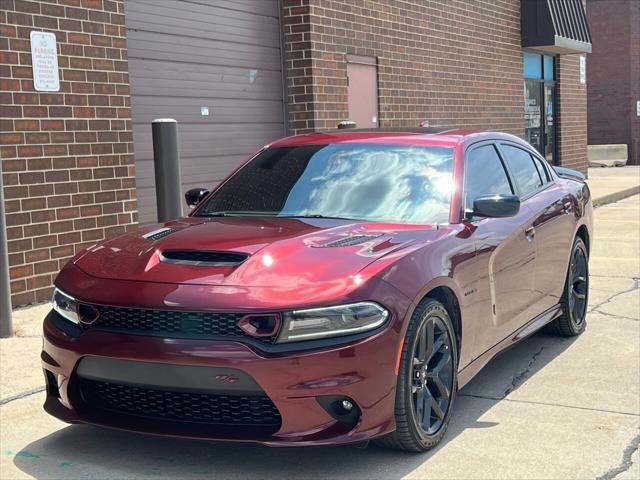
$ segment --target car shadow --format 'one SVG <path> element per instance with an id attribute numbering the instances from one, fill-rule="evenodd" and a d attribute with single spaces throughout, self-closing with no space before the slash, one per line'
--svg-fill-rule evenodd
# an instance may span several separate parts
<path id="1" fill-rule="evenodd" d="M 495 359 L 473 380 L 459 392 L 449 430 L 442 444 L 432 451 L 422 454 L 411 454 L 379 448 L 373 445 L 365 449 L 357 449 L 351 446 L 306 448 L 270 448 L 253 444 L 230 444 L 142 435 L 83 425 L 68 426 L 24 446 L 22 450 L 30 455 L 16 454 L 13 459 L 15 466 L 25 473 L 38 479 L 51 478 L 116 478 L 120 479 L 145 477 L 188 478 L 284 478 L 367 478 L 402 478 L 423 464 L 427 465 L 434 455 L 444 454 L 456 437 L 468 429 L 486 429 L 488 436 L 497 423 L 481 420 L 484 414 L 539 371 L 571 345 L 573 340 L 563 339 L 540 332 L 521 342 Z"/>

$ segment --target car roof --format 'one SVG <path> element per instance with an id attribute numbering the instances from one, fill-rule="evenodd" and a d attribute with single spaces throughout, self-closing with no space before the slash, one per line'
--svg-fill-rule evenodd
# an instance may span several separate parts
<path id="1" fill-rule="evenodd" d="M 508 140 L 522 143 L 521 139 L 513 135 L 502 132 L 469 130 L 470 129 L 420 128 L 394 128 L 360 129 L 349 128 L 338 130 L 315 133 L 302 134 L 288 137 L 277 140 L 267 146 L 273 147 L 303 145 L 343 143 L 372 143 L 447 146 L 453 147 L 462 142 L 472 142 L 497 139 Z"/>

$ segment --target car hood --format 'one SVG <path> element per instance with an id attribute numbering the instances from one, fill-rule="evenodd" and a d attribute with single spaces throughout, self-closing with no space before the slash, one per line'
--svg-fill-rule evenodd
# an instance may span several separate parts
<path id="1" fill-rule="evenodd" d="M 289 288 L 303 291 L 305 286 L 342 284 L 348 279 L 358 282 L 357 274 L 370 264 L 399 251 L 434 240 L 445 232 L 435 226 L 361 222 L 327 219 L 307 219 L 264 217 L 227 217 L 205 218 L 190 217 L 160 225 L 144 227 L 94 245 L 77 255 L 73 261 L 76 266 L 93 277 L 122 280 L 182 284 Z M 169 263 L 165 257 L 170 252 L 194 252 L 243 253 L 241 261 L 231 265 L 175 263 Z"/>

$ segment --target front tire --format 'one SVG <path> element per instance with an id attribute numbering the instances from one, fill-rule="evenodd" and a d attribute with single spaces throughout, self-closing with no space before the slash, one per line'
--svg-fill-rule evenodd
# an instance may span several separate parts
<path id="1" fill-rule="evenodd" d="M 396 430 L 375 441 L 382 446 L 412 452 L 423 452 L 436 446 L 443 438 L 448 426 L 457 390 L 457 364 L 458 354 L 455 334 L 451 319 L 445 307 L 437 300 L 426 298 L 419 304 L 411 318 L 403 346 L 397 383 L 395 411 Z"/>
<path id="2" fill-rule="evenodd" d="M 553 332 L 561 336 L 570 337 L 579 335 L 585 330 L 588 299 L 589 278 L 588 271 L 588 252 L 585 243 L 580 237 L 576 237 L 573 245 L 564 289 L 561 300 L 562 312 L 562 316 L 553 321 L 550 325 Z"/>

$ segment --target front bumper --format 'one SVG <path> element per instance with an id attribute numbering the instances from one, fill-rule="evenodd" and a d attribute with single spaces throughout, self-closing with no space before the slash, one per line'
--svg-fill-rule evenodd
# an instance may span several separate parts
<path id="1" fill-rule="evenodd" d="M 216 440 L 251 441 L 273 446 L 292 446 L 336 444 L 358 442 L 387 433 L 395 429 L 394 412 L 396 378 L 395 361 L 401 339 L 401 321 L 394 320 L 383 330 L 369 337 L 346 344 L 320 350 L 283 353 L 266 353 L 240 342 L 168 338 L 95 331 L 89 331 L 78 337 L 69 336 L 57 327 L 55 313 L 51 312 L 45 319 L 42 363 L 48 382 L 45 410 L 59 419 L 71 423 L 89 423 L 126 430 L 157 434 Z M 246 373 L 273 402 L 282 417 L 278 431 L 266 435 L 245 427 L 237 430 L 194 423 L 175 424 L 138 417 L 122 419 L 115 416 L 96 415 L 81 405 L 82 401 L 75 387 L 79 362 L 85 357 L 93 357 L 165 364 L 210 367 L 213 377 L 225 368 Z M 354 401 L 360 413 L 356 423 L 346 424 L 337 420 L 319 403 L 318 398 L 326 396 L 346 397 Z"/>

